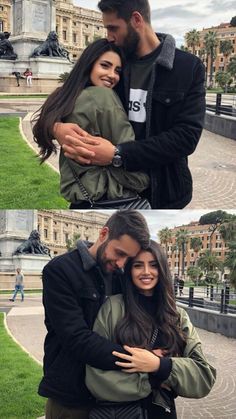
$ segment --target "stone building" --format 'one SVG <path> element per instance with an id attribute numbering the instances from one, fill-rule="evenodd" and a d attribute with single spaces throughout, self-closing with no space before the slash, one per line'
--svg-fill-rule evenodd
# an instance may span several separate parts
<path id="1" fill-rule="evenodd" d="M 103 25 L 101 13 L 95 10 L 80 7 L 73 4 L 73 0 L 56 0 L 56 28 L 59 38 L 59 42 L 70 52 L 72 60 L 75 60 L 79 56 L 81 52 L 89 43 L 98 38 L 105 37 L 106 33 L 105 29 Z M 12 0 L 0 0 L 0 31 L 11 31 L 12 29 L 11 15 L 12 5 Z"/>
<path id="2" fill-rule="evenodd" d="M 98 233 L 109 217 L 107 214 L 94 211 L 78 212 L 80 211 L 52 210 L 38 210 L 38 231 L 40 232 L 41 240 L 50 248 L 52 257 L 66 252 L 66 246 L 67 240 L 71 240 L 75 234 L 80 234 L 80 239 L 91 241 L 97 240 Z"/>
<path id="3" fill-rule="evenodd" d="M 197 222 L 191 222 L 190 224 L 178 226 L 172 229 L 171 228 L 172 236 L 170 243 L 168 243 L 167 248 L 168 263 L 172 273 L 176 273 L 182 270 L 182 259 L 179 251 L 175 248 L 176 242 L 176 232 L 181 229 L 187 230 L 188 234 L 187 239 L 187 244 L 185 249 L 184 268 L 186 273 L 188 266 L 194 266 L 197 258 L 203 254 L 205 250 L 210 249 L 210 240 L 211 230 L 210 232 L 211 225 L 201 225 Z M 222 261 L 224 260 L 227 254 L 228 250 L 227 246 L 220 234 L 219 229 L 215 229 L 217 230 L 212 234 L 212 252 Z M 191 247 L 191 238 L 196 238 L 194 237 L 200 238 L 202 242 L 202 248 L 197 254 Z"/>
<path id="4" fill-rule="evenodd" d="M 10 0 L 0 0 L 0 32 L 9 31 L 10 31 L 11 27 L 11 7 L 12 1 Z"/>

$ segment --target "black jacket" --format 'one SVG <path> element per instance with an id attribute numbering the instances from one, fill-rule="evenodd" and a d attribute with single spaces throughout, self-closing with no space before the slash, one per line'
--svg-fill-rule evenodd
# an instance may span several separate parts
<path id="1" fill-rule="evenodd" d="M 53 398 L 63 405 L 74 407 L 89 403 L 92 398 L 84 383 L 85 371 L 85 364 L 87 363 L 97 368 L 106 370 L 119 369 L 115 364 L 116 359 L 112 354 L 113 349 L 123 352 L 122 347 L 108 341 L 91 330 L 99 309 L 104 300 L 105 294 L 104 279 L 100 269 L 88 252 L 84 242 L 78 242 L 78 248 L 71 252 L 55 258 L 46 265 L 43 271 L 43 302 L 45 310 L 45 322 L 47 333 L 45 341 L 44 376 L 39 386 L 39 392 L 41 396 Z M 114 278 L 113 294 L 119 290 L 119 278 Z"/>
<path id="2" fill-rule="evenodd" d="M 204 66 L 199 58 L 189 53 L 176 49 L 174 40 L 170 35 L 156 34 L 163 42 L 161 51 L 153 67 L 147 98 L 146 109 L 147 113 L 146 138 L 139 141 L 125 143 L 120 146 L 124 162 L 124 167 L 129 171 L 143 170 L 150 173 L 151 179 L 151 185 L 146 194 L 154 209 L 177 208 L 182 208 L 188 204 L 192 197 L 192 180 L 188 165 L 187 156 L 193 153 L 199 140 L 203 127 L 205 111 L 205 91 L 204 87 L 205 71 Z M 123 99 L 124 105 L 128 110 L 129 86 L 129 76 L 130 68 L 127 64 L 124 75 L 125 95 Z"/>

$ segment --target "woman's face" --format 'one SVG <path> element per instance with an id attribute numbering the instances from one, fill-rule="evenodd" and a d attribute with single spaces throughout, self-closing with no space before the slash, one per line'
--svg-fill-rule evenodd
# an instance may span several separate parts
<path id="1" fill-rule="evenodd" d="M 141 251 L 134 259 L 132 263 L 131 272 L 132 281 L 135 286 L 139 291 L 141 293 L 145 295 L 149 296 L 153 295 L 154 289 L 158 282 L 158 273 L 157 262 L 155 258 L 151 252 L 147 251 Z"/>
<path id="2" fill-rule="evenodd" d="M 91 83 L 95 86 L 113 88 L 116 86 L 120 79 L 121 67 L 121 60 L 120 56 L 116 53 L 112 51 L 108 51 L 101 55 L 95 62 L 92 69 L 90 77 Z"/>

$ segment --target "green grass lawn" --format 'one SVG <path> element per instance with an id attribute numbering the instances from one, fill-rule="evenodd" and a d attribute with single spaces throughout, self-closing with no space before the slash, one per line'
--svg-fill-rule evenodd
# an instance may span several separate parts
<path id="1" fill-rule="evenodd" d="M 1 351 L 0 374 L 0 387 L 1 391 L 0 414 L 0 418 L 5 419 L 36 419 L 36 418 L 44 415 L 45 399 L 41 398 L 37 393 L 38 385 L 42 376 L 42 368 L 24 352 L 19 347 L 11 338 L 7 333 L 4 327 L 3 320 L 3 313 L 0 313 L 0 333 Z"/>
<path id="2" fill-rule="evenodd" d="M 59 175 L 53 171 L 50 167 L 45 164 L 40 166 L 39 161 L 35 154 L 21 137 L 19 130 L 19 119 L 16 117 L 0 117 L 0 147 L 1 153 L 0 176 L 0 209 L 50 209 L 63 209 L 68 208 L 69 204 L 60 196 L 59 185 Z"/>

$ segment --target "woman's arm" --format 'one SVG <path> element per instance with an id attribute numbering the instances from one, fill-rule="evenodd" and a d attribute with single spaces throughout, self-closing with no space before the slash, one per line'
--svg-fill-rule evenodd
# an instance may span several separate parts
<path id="1" fill-rule="evenodd" d="M 87 365 L 86 368 L 86 384 L 92 394 L 99 400 L 114 401 L 114 402 L 131 401 L 141 399 L 146 397 L 150 394 L 151 390 L 147 374 L 136 373 L 127 375 L 120 371 L 103 371 Z M 114 340 L 114 331 L 116 323 L 124 314 L 124 306 L 122 296 L 114 296 L 109 298 L 101 308 L 96 319 L 93 330 L 97 332 L 101 336 L 105 337 L 111 340 Z"/>

